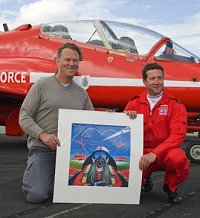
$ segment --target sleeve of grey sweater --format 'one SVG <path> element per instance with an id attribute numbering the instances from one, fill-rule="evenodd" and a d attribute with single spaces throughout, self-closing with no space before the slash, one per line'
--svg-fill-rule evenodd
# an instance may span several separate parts
<path id="1" fill-rule="evenodd" d="M 84 110 L 94 110 L 94 108 L 92 103 L 87 93 L 86 95 L 87 97 L 86 98 Z"/>
<path id="2" fill-rule="evenodd" d="M 40 86 L 38 82 L 36 82 L 31 88 L 28 93 L 22 104 L 19 115 L 19 123 L 24 132 L 34 138 L 38 139 L 40 133 L 44 131 L 34 120 L 34 118 L 37 113 L 37 111 L 41 101 L 41 90 Z"/>

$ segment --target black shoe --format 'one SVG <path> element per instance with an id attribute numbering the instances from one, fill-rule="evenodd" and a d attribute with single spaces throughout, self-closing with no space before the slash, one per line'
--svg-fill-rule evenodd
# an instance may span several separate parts
<path id="1" fill-rule="evenodd" d="M 182 203 L 182 197 L 180 197 L 178 193 L 177 194 L 177 190 L 176 192 L 171 192 L 168 186 L 169 185 L 164 184 L 163 188 L 164 192 L 166 192 L 168 195 L 168 200 L 169 202 L 174 204 L 178 204 Z"/>
<path id="2" fill-rule="evenodd" d="M 144 186 L 142 187 L 142 191 L 145 192 L 150 192 L 153 188 L 153 183 L 151 178 L 151 174 L 149 174 L 146 178 L 146 182 Z"/>

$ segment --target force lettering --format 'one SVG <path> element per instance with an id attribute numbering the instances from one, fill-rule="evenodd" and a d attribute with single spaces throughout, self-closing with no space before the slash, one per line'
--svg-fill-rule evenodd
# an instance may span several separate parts
<path id="1" fill-rule="evenodd" d="M 0 83 L 26 83 L 26 73 L 28 72 L 0 72 Z"/>

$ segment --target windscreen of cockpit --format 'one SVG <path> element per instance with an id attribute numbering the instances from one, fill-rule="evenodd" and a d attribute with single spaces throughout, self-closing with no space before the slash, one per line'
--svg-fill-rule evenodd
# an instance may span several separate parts
<path id="1" fill-rule="evenodd" d="M 180 62 L 197 63 L 199 63 L 200 62 L 200 58 L 194 54 L 185 49 L 176 43 L 171 40 L 170 40 L 166 43 L 156 52 L 155 57 L 156 59 L 163 60 L 173 61 Z"/>

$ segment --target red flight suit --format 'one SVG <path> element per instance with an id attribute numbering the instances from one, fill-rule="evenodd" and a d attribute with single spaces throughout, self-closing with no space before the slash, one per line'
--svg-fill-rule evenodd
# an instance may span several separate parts
<path id="1" fill-rule="evenodd" d="M 156 161 L 150 165 L 147 169 L 143 171 L 143 186 L 145 183 L 145 179 L 147 175 L 155 171 L 165 171 L 164 182 L 169 187 L 172 192 L 176 192 L 177 186 L 187 178 L 189 174 L 189 161 L 186 157 L 185 153 L 180 147 L 184 140 L 187 132 L 187 114 L 184 105 L 177 101 L 177 99 L 171 96 L 165 91 L 163 93 L 162 99 L 157 103 L 151 111 L 149 103 L 147 99 L 147 91 L 144 91 L 141 95 L 136 97 L 127 104 L 124 111 L 135 111 L 139 114 L 144 114 L 144 154 L 152 152 L 156 154 Z"/>

